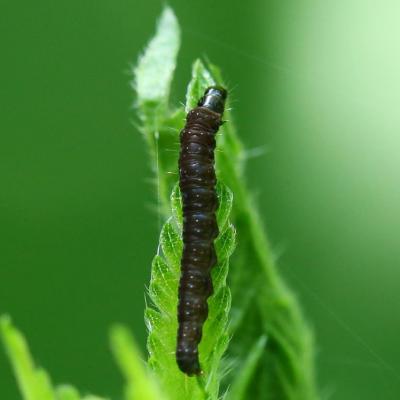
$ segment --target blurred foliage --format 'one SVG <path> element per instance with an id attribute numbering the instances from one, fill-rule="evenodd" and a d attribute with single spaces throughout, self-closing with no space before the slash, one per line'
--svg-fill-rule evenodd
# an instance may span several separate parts
<path id="1" fill-rule="evenodd" d="M 0 336 L 8 353 L 9 358 L 13 366 L 23 400 L 106 400 L 95 396 L 90 395 L 81 397 L 78 391 L 73 387 L 69 385 L 61 385 L 54 387 L 51 382 L 50 378 L 46 371 L 41 368 L 36 367 L 30 353 L 25 340 L 21 333 L 13 326 L 9 317 L 5 316 L 0 318 Z"/>

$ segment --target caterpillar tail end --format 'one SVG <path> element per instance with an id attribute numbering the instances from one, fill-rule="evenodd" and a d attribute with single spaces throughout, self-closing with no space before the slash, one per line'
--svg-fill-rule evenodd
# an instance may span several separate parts
<path id="1" fill-rule="evenodd" d="M 179 369 L 184 373 L 190 377 L 193 376 L 198 376 L 203 374 L 203 372 L 200 366 L 198 355 L 190 354 L 186 352 L 178 350 L 176 354 L 176 359 Z"/>

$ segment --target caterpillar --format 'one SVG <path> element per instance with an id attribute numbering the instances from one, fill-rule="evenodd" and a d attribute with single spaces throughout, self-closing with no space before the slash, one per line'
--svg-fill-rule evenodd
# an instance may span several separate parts
<path id="1" fill-rule="evenodd" d="M 176 354 L 176 359 L 179 369 L 189 376 L 198 375 L 202 373 L 199 361 L 198 346 L 201 340 L 203 325 L 208 315 L 208 308 L 207 299 L 213 294 L 213 287 L 211 277 L 211 269 L 217 264 L 217 257 L 214 245 L 214 241 L 218 235 L 218 227 L 215 214 L 218 207 L 218 200 L 215 188 L 216 182 L 216 176 L 214 166 L 214 152 L 216 144 L 215 135 L 223 121 L 222 120 L 227 92 L 223 87 L 213 86 L 207 89 L 196 107 L 187 114 L 185 126 L 180 134 L 179 183 L 182 198 L 183 222 L 183 250 L 181 262 L 181 272 L 178 295 L 178 328 Z"/>

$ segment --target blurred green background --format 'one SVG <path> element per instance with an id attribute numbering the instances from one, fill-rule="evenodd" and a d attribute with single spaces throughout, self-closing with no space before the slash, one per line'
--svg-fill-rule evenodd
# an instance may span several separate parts
<path id="1" fill-rule="evenodd" d="M 400 352 L 398 343 L 400 326 L 400 109 L 400 26 L 400 3 L 393 1 L 356 0 L 284 2 L 276 0 L 189 2 L 185 0 L 170 0 L 182 26 L 183 41 L 172 97 L 176 105 L 183 100 L 193 58 L 205 55 L 221 67 L 231 87 L 236 120 L 241 137 L 249 149 L 266 150 L 262 156 L 248 161 L 248 178 L 255 193 L 283 274 L 298 294 L 317 335 L 317 360 L 320 385 L 324 394 L 339 400 L 400 398 Z M 149 278 L 150 261 L 156 250 L 159 227 L 156 193 L 150 182 L 152 176 L 144 142 L 131 122 L 135 120 L 129 70 L 151 36 L 164 2 L 156 0 L 150 2 L 93 0 L 60 2 L 45 0 L 37 2 L 2 1 L 0 11 L 0 313 L 9 313 L 28 338 L 37 362 L 51 372 L 54 382 L 73 382 L 83 391 L 120 398 L 122 381 L 109 352 L 107 335 L 110 324 L 119 321 L 129 325 L 144 348 L 145 330 L 143 320 L 144 290 Z M 4 352 L 0 351 L 0 398 L 7 400 L 20 399 Z"/>

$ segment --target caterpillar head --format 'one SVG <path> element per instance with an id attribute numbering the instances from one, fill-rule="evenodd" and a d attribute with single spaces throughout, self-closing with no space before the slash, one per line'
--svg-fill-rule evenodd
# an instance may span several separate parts
<path id="1" fill-rule="evenodd" d="M 222 115 L 224 111 L 225 102 L 227 97 L 227 90 L 220 86 L 211 86 L 206 89 L 204 94 L 202 98 L 198 101 L 198 106 L 205 107 L 217 113 Z"/>

